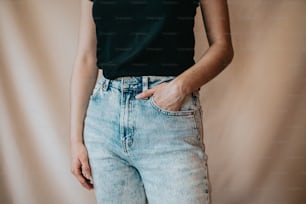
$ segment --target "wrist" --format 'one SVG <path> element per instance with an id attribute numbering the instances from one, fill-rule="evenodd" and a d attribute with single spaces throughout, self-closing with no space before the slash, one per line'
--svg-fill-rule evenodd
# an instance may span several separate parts
<path id="1" fill-rule="evenodd" d="M 84 144 L 83 139 L 79 137 L 76 138 L 76 137 L 71 136 L 70 142 L 72 146 L 73 145 Z"/>
<path id="2" fill-rule="evenodd" d="M 69 132 L 70 137 L 70 141 L 72 145 L 73 144 L 83 143 L 83 128 L 82 124 L 78 125 L 77 123 L 72 123 L 70 129 L 70 134 Z"/>
<path id="3" fill-rule="evenodd" d="M 192 91 L 192 90 L 189 84 L 185 82 L 182 78 L 176 77 L 178 78 L 173 79 L 170 83 L 174 86 L 176 87 L 176 88 L 179 92 L 181 94 L 185 96 L 189 95 Z"/>

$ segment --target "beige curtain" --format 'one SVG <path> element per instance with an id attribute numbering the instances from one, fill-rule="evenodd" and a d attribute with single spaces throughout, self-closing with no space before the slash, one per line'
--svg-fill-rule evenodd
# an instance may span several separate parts
<path id="1" fill-rule="evenodd" d="M 204 112 L 204 137 L 208 159 L 212 204 L 306 204 L 306 41 L 306 0 L 229 0 L 232 35 L 235 52 L 234 60 L 222 73 L 201 88 L 201 99 Z M 76 50 L 79 16 L 79 1 L 71 0 L 0 0 L 0 162 L 0 204 L 79 204 L 95 202 L 93 191 L 86 192 L 70 173 L 69 136 L 69 83 Z M 195 28 L 196 38 L 196 61 L 208 47 L 203 25 L 200 9 L 198 9 Z"/>

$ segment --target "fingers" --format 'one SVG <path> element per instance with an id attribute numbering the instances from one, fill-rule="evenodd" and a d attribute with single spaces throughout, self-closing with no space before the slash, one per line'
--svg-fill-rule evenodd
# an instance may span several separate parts
<path id="1" fill-rule="evenodd" d="M 73 166 L 71 170 L 72 174 L 77 178 L 82 185 L 84 187 L 89 190 L 93 188 L 93 185 L 87 177 L 90 177 L 91 179 L 91 175 L 89 165 L 84 167 L 83 163 L 86 165 L 83 159 L 83 162 L 80 161 L 81 160 L 77 160 L 73 165 Z M 87 176 L 83 175 L 82 171 L 83 172 L 86 172 Z"/>
<path id="2" fill-rule="evenodd" d="M 157 89 L 158 89 L 160 85 L 164 85 L 165 83 L 165 82 L 158 85 L 153 87 L 154 88 L 148 89 L 135 96 L 135 98 L 140 99 L 147 98 L 153 95 L 156 90 Z"/>
<path id="3" fill-rule="evenodd" d="M 92 180 L 91 170 L 89 164 L 88 157 L 83 158 L 81 159 L 82 169 L 82 173 L 85 177 L 86 178 L 89 180 Z"/>
<path id="4" fill-rule="evenodd" d="M 151 96 L 152 94 L 153 96 L 154 91 L 155 91 L 153 87 L 152 89 L 148 89 L 139 94 L 134 97 L 138 99 L 144 98 L 147 98 Z"/>

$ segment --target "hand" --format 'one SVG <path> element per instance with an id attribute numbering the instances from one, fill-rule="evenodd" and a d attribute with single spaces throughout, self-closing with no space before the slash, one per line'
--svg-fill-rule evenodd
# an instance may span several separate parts
<path id="1" fill-rule="evenodd" d="M 177 86 L 173 83 L 164 82 L 150 89 L 148 89 L 141 93 L 135 96 L 139 99 L 144 98 L 146 98 L 152 96 L 154 101 L 157 105 L 163 109 L 171 111 L 178 111 L 180 110 L 184 100 L 186 96 L 182 91 L 181 92 L 178 86 Z"/>
<path id="2" fill-rule="evenodd" d="M 91 170 L 89 164 L 87 152 L 86 148 L 83 143 L 73 143 L 72 146 L 71 151 L 72 149 L 72 162 L 71 171 L 74 175 L 85 188 L 89 190 L 94 188 L 93 187 L 92 181 Z"/>

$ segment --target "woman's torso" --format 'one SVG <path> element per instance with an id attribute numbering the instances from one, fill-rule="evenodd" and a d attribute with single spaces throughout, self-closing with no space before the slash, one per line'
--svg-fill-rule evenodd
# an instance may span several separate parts
<path id="1" fill-rule="evenodd" d="M 93 9 L 93 17 L 96 25 L 97 45 L 97 67 L 103 70 L 104 77 L 111 79 L 122 76 L 162 75 L 174 76 L 179 74 L 194 64 L 194 35 L 193 31 L 194 23 L 194 18 L 198 4 L 198 0 L 94 0 Z"/>

